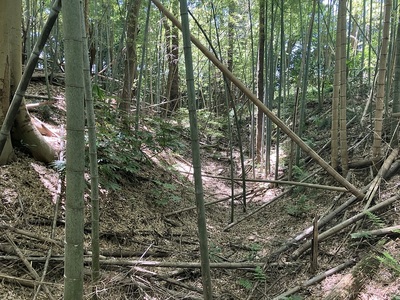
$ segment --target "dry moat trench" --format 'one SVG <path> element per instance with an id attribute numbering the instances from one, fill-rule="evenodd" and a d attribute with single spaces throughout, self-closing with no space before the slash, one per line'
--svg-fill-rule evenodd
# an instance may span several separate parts
<path id="1" fill-rule="evenodd" d="M 310 251 L 295 259 L 291 255 L 301 244 L 292 246 L 284 252 L 277 252 L 287 241 L 311 225 L 314 217 L 324 215 L 349 199 L 349 194 L 305 188 L 291 192 L 229 230 L 223 231 L 230 222 L 230 201 L 226 200 L 207 207 L 206 211 L 211 263 L 226 263 L 226 268 L 212 268 L 213 291 L 216 299 L 271 299 L 303 283 L 317 275 L 351 260 L 347 267 L 319 282 L 300 289 L 288 299 L 398 299 L 400 282 L 396 268 L 400 256 L 397 236 L 352 238 L 351 233 L 399 224 L 398 200 L 376 213 L 377 218 L 366 217 L 354 227 L 349 226 L 319 245 L 318 268 L 314 274 L 310 270 Z M 109 264 L 103 264 L 100 282 L 93 291 L 90 281 L 90 264 L 85 265 L 85 299 L 90 298 L 94 292 L 102 299 L 201 299 L 201 270 L 191 265 L 177 265 L 181 262 L 199 263 L 199 255 L 195 209 L 172 215 L 168 214 L 194 205 L 190 158 L 178 156 L 169 150 L 152 156 L 152 164 L 142 166 L 138 175 L 121 179 L 119 191 L 101 189 L 101 256 Z M 36 162 L 23 153 L 17 153 L 17 160 L 10 165 L 0 167 L 0 231 L 0 299 L 34 299 L 38 283 L 21 257 L 25 258 L 41 278 L 45 259 L 51 249 L 51 259 L 37 299 L 61 299 L 63 292 L 63 269 L 64 205 L 62 192 L 60 209 L 57 213 L 53 243 L 50 238 L 59 181 L 58 173 L 49 167 Z M 225 177 L 229 174 L 230 161 L 226 156 L 226 149 L 212 150 L 203 146 L 202 157 L 205 189 L 206 201 L 227 198 L 232 191 L 228 181 L 217 177 Z M 267 183 L 246 183 L 247 193 L 247 211 L 252 212 L 290 187 L 286 186 L 276 187 Z M 397 194 L 399 178 L 397 174 L 381 184 L 376 202 L 380 202 Z M 312 163 L 307 166 L 307 174 L 314 174 L 308 182 L 330 185 L 337 184 Z M 86 196 L 85 257 L 90 259 L 90 201 Z M 357 186 L 364 186 L 372 179 L 367 170 L 355 170 L 350 181 Z M 362 205 L 353 205 L 343 213 L 334 218 L 322 231 L 343 220 L 360 212 Z M 331 294 L 338 290 L 344 290 L 352 280 L 352 274 L 361 279 L 351 285 L 356 298 Z M 173 267 L 152 267 L 131 263 L 127 261 L 156 261 L 177 264 Z M 236 221 L 244 216 L 241 198 L 237 196 L 234 207 Z M 229 263 L 249 263 L 255 266 L 228 268 Z M 395 259 L 392 266 L 384 260 L 385 254 Z M 241 184 L 235 183 L 235 195 L 242 192 Z M 265 270 L 254 268 L 259 264 L 266 265 Z M 56 104 L 61 112 L 62 104 Z"/>

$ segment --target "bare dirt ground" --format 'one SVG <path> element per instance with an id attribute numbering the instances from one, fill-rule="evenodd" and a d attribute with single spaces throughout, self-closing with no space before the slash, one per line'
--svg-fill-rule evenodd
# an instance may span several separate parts
<path id="1" fill-rule="evenodd" d="M 396 231 L 383 237 L 368 236 L 353 238 L 350 233 L 397 225 L 399 224 L 399 200 L 352 226 L 348 226 L 319 245 L 318 267 L 315 272 L 310 272 L 310 250 L 295 258 L 291 255 L 304 243 L 303 239 L 287 247 L 286 251 L 277 251 L 290 240 L 310 226 L 315 216 L 323 216 L 350 198 L 351 194 L 307 188 L 298 188 L 288 192 L 289 186 L 276 186 L 263 182 L 247 183 L 247 213 L 243 212 L 243 205 L 240 194 L 243 190 L 240 183 L 235 183 L 234 220 L 238 220 L 264 205 L 263 209 L 227 230 L 223 230 L 231 223 L 231 185 L 223 177 L 229 177 L 231 163 L 226 150 L 218 150 L 218 156 L 208 147 L 202 147 L 205 198 L 207 202 L 219 199 L 227 199 L 206 208 L 210 258 L 212 263 L 212 282 L 215 299 L 272 299 L 293 288 L 297 291 L 284 299 L 400 299 L 399 261 L 400 251 Z M 90 282 L 90 201 L 86 196 L 85 256 L 85 299 L 90 299 L 95 292 L 99 299 L 201 299 L 201 273 L 198 265 L 200 260 L 195 209 L 173 214 L 178 211 L 195 205 L 191 173 L 190 156 L 184 157 L 166 151 L 152 156 L 152 164 L 142 166 L 138 175 L 125 178 L 119 183 L 122 188 L 118 191 L 101 190 L 101 248 L 102 270 L 100 282 L 93 287 Z M 57 172 L 50 167 L 34 161 L 25 154 L 17 151 L 17 158 L 12 164 L 0 167 L 0 299 L 34 299 L 42 277 L 43 282 L 35 299 L 63 299 L 64 188 Z M 376 202 L 380 202 L 398 194 L 400 175 L 396 174 L 381 185 Z M 307 182 L 334 186 L 338 185 L 314 164 L 310 162 L 305 172 L 312 175 Z M 362 210 L 363 204 L 354 204 L 337 216 L 320 231 L 328 229 Z M 359 188 L 373 179 L 369 167 L 352 173 L 350 181 Z M 307 286 L 306 281 L 346 262 L 350 262 L 344 269 Z M 353 278 L 361 278 L 351 288 L 354 295 L 350 297 L 333 295 L 334 291 L 345 289 Z M 51 123 L 54 111 L 62 112 L 62 102 L 51 109 L 47 123 L 57 134 L 61 134 L 59 124 Z M 286 195 L 267 205 L 270 200 L 286 191 Z M 151 266 L 151 262 L 163 262 L 164 266 Z M 45 269 L 46 256 L 52 257 Z M 50 236 L 55 223 L 54 237 Z M 59 198 L 59 209 L 54 211 Z M 256 178 L 262 177 L 257 169 Z M 50 142 L 58 143 L 54 136 Z M 370 257 L 364 265 L 359 263 Z"/>

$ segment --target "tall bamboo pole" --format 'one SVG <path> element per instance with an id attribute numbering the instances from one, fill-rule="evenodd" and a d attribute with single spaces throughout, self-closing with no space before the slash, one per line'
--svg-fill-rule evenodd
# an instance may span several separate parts
<path id="1" fill-rule="evenodd" d="M 186 74 L 186 78 L 188 97 L 188 101 L 190 125 L 192 150 L 193 169 L 194 173 L 196 202 L 198 219 L 199 242 L 200 244 L 201 267 L 203 287 L 203 298 L 207 300 L 212 300 L 212 292 L 208 246 L 208 240 L 206 224 L 203 187 L 202 182 L 200 152 L 197 121 L 196 110 L 196 105 L 193 69 L 193 64 L 190 39 L 191 35 L 190 34 L 187 3 L 186 0 L 180 0 L 180 10 L 183 27 L 175 25 L 182 31 L 183 37 Z"/>
<path id="2" fill-rule="evenodd" d="M 83 298 L 83 259 L 84 215 L 84 184 L 85 154 L 84 129 L 85 125 L 84 110 L 84 89 L 83 66 L 82 20 L 80 10 L 82 9 L 79 0 L 64 1 L 62 8 L 65 45 L 65 52 L 66 70 L 65 74 L 67 118 L 66 171 L 66 209 L 65 218 L 66 222 L 65 231 L 65 251 L 64 274 L 64 300 L 78 300 Z"/>
<path id="3" fill-rule="evenodd" d="M 386 68 L 389 37 L 390 22 L 391 8 L 391 0 L 385 0 L 384 7 L 384 19 L 383 24 L 382 43 L 380 55 L 379 60 L 379 64 L 377 82 L 377 91 L 376 100 L 374 130 L 374 137 L 372 149 L 372 156 L 374 160 L 379 160 L 381 156 L 382 133 L 384 105 L 385 85 Z"/>

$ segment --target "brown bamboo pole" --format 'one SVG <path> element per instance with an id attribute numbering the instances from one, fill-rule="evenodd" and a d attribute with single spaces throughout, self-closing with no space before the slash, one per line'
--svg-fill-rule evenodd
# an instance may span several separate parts
<path id="1" fill-rule="evenodd" d="M 287 127 L 285 123 L 276 116 L 253 94 L 251 90 L 246 87 L 243 83 L 230 72 L 224 64 L 220 61 L 197 39 L 191 34 L 191 41 L 221 72 L 251 100 L 263 113 L 285 133 L 306 153 L 311 157 L 329 174 L 338 182 L 347 189 L 355 196 L 360 199 L 364 197 L 364 194 L 332 168 L 329 164 L 322 159 L 315 151 L 302 141 L 300 137 L 295 134 L 291 129 Z M 151 0 L 165 16 L 177 27 L 182 31 L 182 27 L 180 23 L 158 0 Z"/>

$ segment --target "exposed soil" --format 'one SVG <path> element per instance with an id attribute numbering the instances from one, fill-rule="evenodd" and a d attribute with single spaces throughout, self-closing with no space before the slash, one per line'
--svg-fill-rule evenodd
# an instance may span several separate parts
<path id="1" fill-rule="evenodd" d="M 222 178 L 229 176 L 231 163 L 226 147 L 220 142 L 218 151 L 206 145 L 202 148 L 205 200 L 227 199 L 206 208 L 211 263 L 247 263 L 254 266 L 212 268 L 212 280 L 215 299 L 271 299 L 338 265 L 351 261 L 347 267 L 319 282 L 299 289 L 290 299 L 329 299 L 329 294 L 339 282 L 356 273 L 352 267 L 366 257 L 376 258 L 376 266 L 359 270 L 364 276 L 353 299 L 400 299 L 400 280 L 395 270 L 399 266 L 400 250 L 396 233 L 388 237 L 353 238 L 348 234 L 399 224 L 399 201 L 376 213 L 377 218 L 369 217 L 353 226 L 349 226 L 320 244 L 317 272 L 310 272 L 310 250 L 294 260 L 291 255 L 304 241 L 292 245 L 282 252 L 277 251 L 283 244 L 311 225 L 314 217 L 324 215 L 349 199 L 350 194 L 307 188 L 296 188 L 247 219 L 224 231 L 230 220 L 231 206 L 229 198 L 231 191 L 229 181 Z M 154 261 L 176 263 L 199 263 L 200 259 L 198 242 L 196 208 L 172 215 L 167 214 L 195 205 L 189 152 L 185 158 L 166 150 L 159 154 L 148 153 L 152 163 L 143 165 L 138 175 L 125 178 L 119 183 L 121 190 L 113 191 L 101 190 L 101 258 L 109 263 L 102 265 L 101 281 L 93 288 L 90 282 L 90 264 L 85 264 L 85 300 L 96 293 L 100 299 L 201 299 L 201 273 L 198 267 L 190 265 L 163 267 L 144 266 L 137 262 Z M 30 272 L 21 257 L 26 258 L 32 268 L 42 277 L 45 259 L 51 249 L 52 258 L 49 263 L 43 285 L 36 299 L 61 299 L 63 292 L 64 185 L 55 169 L 36 162 L 23 152 L 17 152 L 17 159 L 12 164 L 0 167 L 0 270 L 0 299 L 33 299 L 39 283 Z M 263 182 L 247 182 L 247 213 L 243 213 L 242 186 L 237 182 L 234 186 L 235 195 L 234 212 L 235 222 L 290 188 Z M 63 120 L 63 102 L 58 100 L 48 111 L 46 122 L 57 135 L 63 136 L 59 119 Z M 397 194 L 400 176 L 396 174 L 380 186 L 376 202 L 380 202 Z M 306 174 L 313 174 L 308 182 L 333 186 L 338 185 L 312 162 L 306 166 Z M 349 180 L 358 187 L 362 187 L 373 179 L 369 168 L 353 171 Z M 363 204 L 352 206 L 332 220 L 322 231 L 363 210 Z M 86 196 L 85 258 L 90 258 L 90 201 Z M 388 253 L 395 260 L 391 266 L 378 259 Z M 29 93 L 38 94 L 41 89 L 35 84 Z M 55 214 L 56 224 L 52 243 L 50 239 Z M 59 139 L 54 137 L 49 140 L 58 147 Z M 249 165 L 247 177 L 251 178 L 253 171 Z M 56 88 L 52 86 L 54 94 L 63 94 Z M 55 213 L 56 201 L 60 201 L 59 210 Z M 257 169 L 256 178 L 263 177 Z M 235 158 L 235 170 L 240 170 Z M 261 263 L 265 268 L 255 269 Z M 235 177 L 240 177 L 240 172 L 235 172 Z"/>

